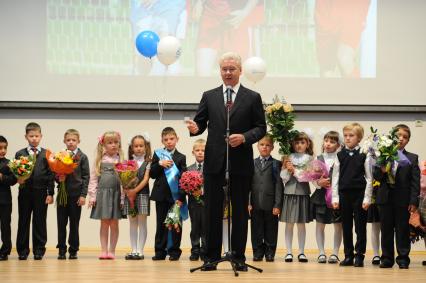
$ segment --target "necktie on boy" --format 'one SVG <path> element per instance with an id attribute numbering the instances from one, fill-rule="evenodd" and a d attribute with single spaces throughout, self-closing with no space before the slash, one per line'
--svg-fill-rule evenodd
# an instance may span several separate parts
<path id="1" fill-rule="evenodd" d="M 37 155 L 38 151 L 37 147 L 31 147 L 31 149 L 34 155 Z"/>
<path id="2" fill-rule="evenodd" d="M 202 165 L 203 164 L 199 163 L 198 162 L 197 171 L 201 171 L 202 169 Z"/>

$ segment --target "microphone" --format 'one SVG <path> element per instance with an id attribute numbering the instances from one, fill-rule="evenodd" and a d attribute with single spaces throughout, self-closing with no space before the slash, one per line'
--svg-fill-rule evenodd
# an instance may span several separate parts
<path id="1" fill-rule="evenodd" d="M 226 106 L 231 106 L 233 102 L 232 101 L 232 95 L 233 89 L 232 91 L 232 86 L 228 85 L 227 87 L 226 85 Z"/>

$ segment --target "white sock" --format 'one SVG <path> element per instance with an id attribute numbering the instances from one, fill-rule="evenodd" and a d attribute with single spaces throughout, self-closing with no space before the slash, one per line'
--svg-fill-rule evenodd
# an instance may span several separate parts
<path id="1" fill-rule="evenodd" d="M 137 244 L 138 228 L 138 224 L 137 217 L 134 217 L 128 216 L 129 217 L 130 231 L 130 243 L 132 251 L 130 252 L 135 253 L 137 252 Z"/>
<path id="2" fill-rule="evenodd" d="M 285 228 L 285 239 L 287 250 L 287 254 L 292 254 L 292 247 L 293 235 L 294 223 L 286 223 Z"/>
<path id="3" fill-rule="evenodd" d="M 380 256 L 380 222 L 375 222 L 370 224 L 372 224 L 371 236 L 371 240 L 373 251 L 373 255 L 376 256 Z"/>
<path id="4" fill-rule="evenodd" d="M 304 254 L 305 243 L 306 237 L 306 232 L 305 223 L 297 223 L 298 237 L 299 250 L 299 254 Z"/>
<path id="5" fill-rule="evenodd" d="M 140 255 L 143 255 L 144 247 L 146 242 L 147 236 L 147 215 L 139 215 L 137 216 L 138 222 L 139 234 L 139 238 L 138 242 L 137 251 Z"/>
<path id="6" fill-rule="evenodd" d="M 337 257 L 338 256 L 340 247 L 342 240 L 343 231 L 342 228 L 342 224 L 340 223 L 334 223 L 334 238 L 333 255 L 334 253 Z"/>
<path id="7" fill-rule="evenodd" d="M 325 228 L 325 224 L 323 223 L 316 222 L 316 239 L 319 252 L 320 255 L 325 254 L 324 246 L 325 240 L 325 232 L 324 234 Z"/>

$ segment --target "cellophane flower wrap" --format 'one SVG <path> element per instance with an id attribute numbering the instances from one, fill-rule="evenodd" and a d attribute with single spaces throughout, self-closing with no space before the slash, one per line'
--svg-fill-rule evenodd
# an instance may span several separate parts
<path id="1" fill-rule="evenodd" d="M 387 182 L 390 184 L 395 184 L 395 179 L 393 167 L 395 166 L 395 161 L 398 161 L 398 164 L 404 166 L 410 162 L 402 153 L 398 151 L 399 145 L 398 137 L 396 135 L 396 129 L 392 129 L 387 135 L 377 133 L 377 129 L 370 127 L 371 134 L 368 137 L 362 144 L 361 151 L 365 154 L 369 154 L 375 160 L 376 164 L 375 166 L 380 167 L 384 166 L 386 168 L 387 178 Z"/>
<path id="2" fill-rule="evenodd" d="M 137 184 L 137 180 L 138 166 L 137 161 L 133 160 L 123 160 L 125 161 L 115 164 L 115 169 L 119 177 L 122 186 L 125 192 L 130 189 L 133 189 Z M 137 208 L 135 205 L 135 201 L 136 197 L 130 197 L 126 194 L 129 201 L 129 215 L 134 217 L 138 214 Z"/>
<path id="3" fill-rule="evenodd" d="M 35 163 L 35 156 L 29 155 L 31 156 L 22 156 L 17 159 L 12 159 L 8 164 L 8 166 L 16 178 L 23 181 L 29 178 L 31 175 L 33 171 Z"/>
<path id="4" fill-rule="evenodd" d="M 58 176 L 65 176 L 73 173 L 75 169 L 78 165 L 78 161 L 76 156 L 73 156 L 71 151 L 66 150 L 55 153 L 49 150 L 46 150 L 46 158 L 49 166 L 52 172 L 53 172 Z M 67 206 L 67 195 L 65 183 L 65 180 L 59 181 L 59 185 L 57 197 L 57 205 L 62 206 Z"/>
<path id="5" fill-rule="evenodd" d="M 315 160 L 309 161 L 303 169 L 304 170 L 296 170 L 294 175 L 296 179 L 300 182 L 308 182 L 317 181 L 322 178 L 329 178 L 329 170 L 325 162 L 317 159 Z M 328 207 L 332 208 L 332 191 L 330 186 L 324 188 L 326 189 L 325 196 L 325 200 Z"/>
<path id="6" fill-rule="evenodd" d="M 179 181 L 179 187 L 187 194 L 193 196 L 198 203 L 202 203 L 202 201 L 201 197 L 203 194 L 203 185 L 204 181 L 201 172 L 197 171 L 193 170 L 195 171 L 187 171 L 183 173 Z"/>
<path id="7" fill-rule="evenodd" d="M 266 106 L 265 110 L 266 116 L 266 120 L 269 127 L 269 134 L 275 142 L 278 142 L 279 146 L 279 152 L 281 155 L 288 156 L 290 153 L 291 145 L 291 141 L 298 132 L 299 131 L 293 130 L 295 117 L 294 110 L 291 104 L 287 103 L 284 99 L 279 100 L 278 95 L 274 97 L 273 104 Z"/>
<path id="8" fill-rule="evenodd" d="M 181 229 L 180 230 L 181 225 L 180 214 L 180 207 L 176 204 L 174 204 L 170 209 L 167 214 L 167 216 L 164 222 L 165 226 L 170 230 L 174 230 L 178 233 L 180 233 Z"/>

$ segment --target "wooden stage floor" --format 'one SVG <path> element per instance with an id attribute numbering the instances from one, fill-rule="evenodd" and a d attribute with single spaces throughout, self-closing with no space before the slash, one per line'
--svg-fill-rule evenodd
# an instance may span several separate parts
<path id="1" fill-rule="evenodd" d="M 234 276 L 229 263 L 220 263 L 217 271 L 207 272 L 196 271 L 190 274 L 189 269 L 200 265 L 201 261 L 195 262 L 189 261 L 187 250 L 178 262 L 172 262 L 168 260 L 157 262 L 151 261 L 152 251 L 148 251 L 145 256 L 145 260 L 137 261 L 126 261 L 124 257 L 125 251 L 119 251 L 117 259 L 113 260 L 97 260 L 98 253 L 92 250 L 79 252 L 79 260 L 64 260 L 60 261 L 56 259 L 56 251 L 50 249 L 42 261 L 34 261 L 31 256 L 25 261 L 18 261 L 15 251 L 10 257 L 8 261 L 0 262 L 0 283 L 17 282 L 90 282 L 94 283 L 101 282 L 183 282 L 187 283 L 196 282 L 263 282 L 274 283 L 283 282 L 287 283 L 296 282 L 361 282 L 365 283 L 392 282 L 426 282 L 426 266 L 422 266 L 422 261 L 426 259 L 426 252 L 416 252 L 411 255 L 411 264 L 409 270 L 400 270 L 396 265 L 391 269 L 382 269 L 371 265 L 371 256 L 367 255 L 364 268 L 341 267 L 337 265 L 316 263 L 316 254 L 308 252 L 309 263 L 287 263 L 283 261 L 284 251 L 280 252 L 273 263 L 261 262 L 251 262 L 251 255 L 247 262 L 263 269 L 263 273 L 259 273 L 253 270 L 246 272 L 240 272 L 239 278 Z"/>

